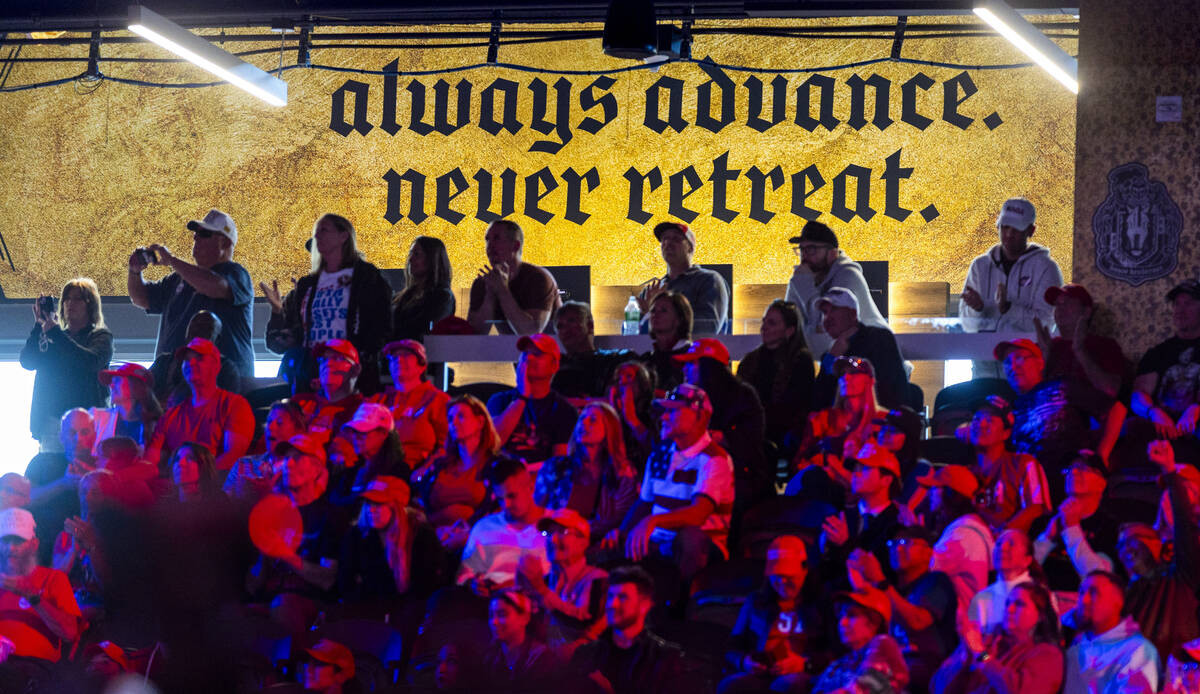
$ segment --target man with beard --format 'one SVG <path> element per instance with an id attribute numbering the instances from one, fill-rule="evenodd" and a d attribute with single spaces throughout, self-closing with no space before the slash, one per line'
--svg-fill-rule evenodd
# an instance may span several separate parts
<path id="1" fill-rule="evenodd" d="M 0 652 L 7 656 L 0 664 L 0 691 L 11 692 L 30 691 L 29 684 L 42 682 L 50 674 L 52 665 L 60 660 L 62 645 L 78 638 L 81 613 L 66 575 L 58 570 L 39 566 L 37 561 L 38 547 L 33 516 L 26 509 L 12 508 L 0 512 Z"/>
<path id="2" fill-rule="evenodd" d="M 726 331 L 730 291 L 724 280 L 717 272 L 694 265 L 692 261 L 696 248 L 696 237 L 694 232 L 683 222 L 661 222 L 654 227 L 653 233 L 660 243 L 662 256 L 667 266 L 667 274 L 661 278 L 653 280 L 637 297 L 640 311 L 646 316 L 656 296 L 664 291 L 674 291 L 686 297 L 693 310 L 694 329 L 700 334 L 716 334 Z"/>
<path id="3" fill-rule="evenodd" d="M 1125 600 L 1122 582 L 1116 575 L 1103 571 L 1093 571 L 1086 577 L 1079 591 L 1079 602 L 1075 612 L 1076 626 L 1082 630 L 1066 654 L 1064 694 L 1074 694 L 1119 692 L 1123 694 L 1151 694 L 1157 690 L 1159 678 L 1159 659 L 1156 647 L 1142 635 L 1133 617 L 1122 617 Z"/>
<path id="4" fill-rule="evenodd" d="M 350 340 L 335 339 L 318 343 L 312 350 L 317 361 L 319 376 L 319 388 L 317 392 L 299 394 L 294 399 L 307 417 L 307 431 L 329 438 L 339 433 L 341 429 L 354 415 L 364 400 L 364 396 L 357 390 L 357 380 L 362 371 L 359 353 Z"/>

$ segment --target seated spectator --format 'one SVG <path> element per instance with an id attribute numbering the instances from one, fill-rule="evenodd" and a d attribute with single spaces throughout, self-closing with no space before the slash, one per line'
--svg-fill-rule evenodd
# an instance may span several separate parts
<path id="1" fill-rule="evenodd" d="M 935 674 L 931 690 L 943 694 L 1058 694 L 1063 681 L 1063 659 L 1057 617 L 1049 591 L 1045 587 L 1025 581 L 1013 587 L 1006 600 L 1001 619 L 991 629 L 983 629 L 973 620 L 960 620 L 958 627 L 962 644 Z"/>
<path id="2" fill-rule="evenodd" d="M 1092 389 L 1092 397 L 1116 399 L 1132 377 L 1132 367 L 1118 343 L 1111 338 L 1089 332 L 1094 309 L 1094 301 L 1086 288 L 1078 284 L 1068 284 L 1061 287 L 1050 287 L 1044 294 L 1045 301 L 1053 307 L 1053 316 L 1057 336 L 1052 336 L 1046 325 L 1036 316 L 1032 319 L 1037 328 L 1038 342 L 1046 359 L 1046 378 L 1065 378 Z"/>
<path id="3" fill-rule="evenodd" d="M 553 651 L 531 634 L 529 627 L 532 616 L 532 604 L 529 597 L 516 589 L 509 588 L 496 591 L 490 599 L 488 625 L 493 638 L 484 653 L 483 660 L 488 691 L 505 693 L 557 691 L 558 660 Z"/>
<path id="4" fill-rule="evenodd" d="M 60 571 L 37 565 L 38 543 L 33 515 L 25 509 L 11 508 L 0 512 L 0 637 L 4 638 L 6 656 L 0 664 L 0 691 L 11 692 L 36 691 L 49 680 L 55 663 L 61 661 L 63 644 L 73 642 L 79 637 L 81 612 L 72 592 L 67 576 Z"/>
<path id="5" fill-rule="evenodd" d="M 444 445 L 447 433 L 447 407 L 450 397 L 428 381 L 426 352 L 422 344 L 414 340 L 403 340 L 386 344 L 382 351 L 390 373 L 392 386 L 372 399 L 388 408 L 392 416 L 396 433 L 403 448 L 404 458 L 411 468 L 416 469 L 428 462 Z"/>
<path id="6" fill-rule="evenodd" d="M 491 223 L 486 231 L 485 241 L 488 264 L 481 268 L 470 289 L 470 302 L 467 319 L 476 333 L 487 334 L 494 323 L 499 333 L 526 335 L 542 332 L 553 313 L 561 304 L 557 285 L 553 277 L 545 268 L 521 261 L 525 238 L 522 229 L 514 220 L 502 219 Z"/>
<path id="7" fill-rule="evenodd" d="M 193 339 L 187 346 L 180 348 L 178 353 L 183 359 L 183 374 L 192 392 L 191 397 L 165 412 L 155 429 L 153 437 L 145 449 L 145 458 L 155 464 L 168 460 L 176 448 L 186 442 L 197 442 L 215 452 L 217 469 L 226 471 L 247 451 L 252 439 L 254 427 L 253 414 L 245 398 L 235 393 L 220 389 L 215 382 L 222 357 L 213 343 L 202 339 Z"/>
<path id="8" fill-rule="evenodd" d="M 487 470 L 497 458 L 500 444 L 489 412 L 478 399 L 468 395 L 451 399 L 448 409 L 448 435 L 444 453 L 423 468 L 414 472 L 412 477 L 417 497 L 429 520 L 433 524 L 444 547 L 451 549 L 462 547 L 472 523 L 487 513 L 491 507 L 484 503 L 489 494 L 484 482 Z"/>
<path id="9" fill-rule="evenodd" d="M 994 541 L 991 532 L 975 509 L 973 501 L 979 489 L 979 480 L 968 467 L 956 465 L 948 465 L 934 469 L 929 475 L 918 479 L 918 483 L 929 490 L 929 506 L 931 526 L 940 536 L 934 546 L 930 567 L 935 571 L 945 572 L 953 583 L 957 596 L 958 610 L 964 614 L 974 596 L 987 586 Z"/>
<path id="10" fill-rule="evenodd" d="M 301 409 L 293 400 L 285 399 L 272 404 L 268 412 L 263 433 L 264 453 L 241 457 L 230 470 L 223 485 L 223 491 L 233 499 L 255 502 L 271 491 L 278 482 L 282 458 L 276 456 L 275 451 L 279 444 L 305 432 L 305 418 Z"/>
<path id="11" fill-rule="evenodd" d="M 76 408 L 66 412 L 62 417 L 59 437 L 64 453 L 40 453 L 32 459 L 24 474 L 32 486 L 29 507 L 37 523 L 40 552 L 39 562 L 49 564 L 55 540 L 67 519 L 79 514 L 79 480 L 94 468 L 96 463 L 93 452 L 96 435 L 91 414 L 86 410 Z"/>
<path id="12" fill-rule="evenodd" d="M 19 362 L 24 369 L 35 372 L 30 418 L 30 430 L 34 438 L 45 444 L 53 441 L 58 432 L 57 427 L 62 414 L 70 409 L 98 407 L 104 404 L 106 394 L 97 379 L 97 373 L 107 368 L 113 353 L 113 336 L 104 323 L 99 292 L 94 281 L 88 278 L 77 278 L 65 283 L 58 310 L 54 309 L 53 297 L 41 296 L 32 304 L 35 323 L 19 355 Z"/>
<path id="13" fill-rule="evenodd" d="M 1012 404 L 1014 422 L 1010 445 L 1015 452 L 1033 455 L 1046 470 L 1052 502 L 1059 503 L 1065 494 L 1061 484 L 1061 473 L 1071 462 L 1080 448 L 1092 448 L 1107 462 L 1124 417 L 1109 418 L 1113 408 L 1122 406 L 1087 397 L 1072 390 L 1072 381 L 1060 379 L 1049 380 L 1044 377 L 1044 362 L 1041 350 L 1033 341 L 1023 338 L 998 344 L 993 355 L 1004 364 L 1006 378 L 1018 396 Z"/>
<path id="14" fill-rule="evenodd" d="M 810 574 L 807 546 L 796 536 L 781 536 L 772 541 L 767 551 L 764 585 L 744 602 L 731 635 L 731 646 L 726 655 L 727 664 L 738 671 L 722 680 L 717 690 L 721 694 L 769 691 L 803 694 L 809 691 L 812 674 L 823 670 L 832 659 L 831 626 L 825 612 L 827 602 L 807 580 Z"/>
<path id="15" fill-rule="evenodd" d="M 157 357 L 149 369 L 148 381 L 159 403 L 164 403 L 167 408 L 175 406 L 190 396 L 190 389 L 182 374 L 182 360 L 173 353 L 164 353 Z M 220 319 L 216 314 L 206 310 L 196 312 L 188 323 L 185 338 L 185 343 L 197 338 L 208 340 L 215 344 L 219 342 L 223 326 Z M 241 382 L 239 373 L 232 363 L 223 359 L 217 378 L 217 387 L 234 392 L 241 392 Z"/>
<path id="16" fill-rule="evenodd" d="M 793 460 L 795 474 L 785 493 L 790 496 L 797 494 L 802 486 L 815 487 L 817 492 L 827 490 L 828 500 L 836 506 L 843 505 L 840 492 L 831 488 L 831 480 L 849 486 L 850 476 L 843 463 L 844 459 L 853 457 L 864 446 L 873 441 L 875 421 L 887 412 L 876 404 L 875 376 L 874 367 L 868 359 L 844 357 L 835 362 L 834 371 L 838 379 L 838 391 L 832 406 L 810 414 L 808 432 L 802 441 Z"/>
<path id="17" fill-rule="evenodd" d="M 408 253 L 406 265 L 406 287 L 392 299 L 392 341 L 411 340 L 420 341 L 438 321 L 455 314 L 456 298 L 451 286 L 452 280 L 452 270 L 444 242 L 437 238 L 421 235 L 413 240 Z"/>
<path id="18" fill-rule="evenodd" d="M 551 388 L 552 379 L 558 370 L 560 359 L 559 348 L 555 338 L 538 333 L 521 337 L 516 344 L 521 353 L 517 368 L 517 388 L 491 395 L 488 401 L 488 409 L 493 418 L 505 453 L 537 469 L 540 464 L 552 456 L 566 455 L 567 447 L 578 413 L 566 398 Z"/>
<path id="19" fill-rule="evenodd" d="M 1134 380 L 1131 407 L 1132 412 L 1152 424 L 1157 438 L 1173 440 L 1181 437 L 1195 435 L 1200 417 L 1200 393 L 1187 375 L 1195 370 L 1195 352 L 1200 343 L 1200 281 L 1190 280 L 1177 285 L 1168 292 L 1166 300 L 1172 307 L 1173 336 L 1149 349 L 1138 363 Z"/>
<path id="20" fill-rule="evenodd" d="M 1034 582 L 1042 586 L 1046 585 L 1040 567 L 1034 559 L 1032 541 L 1022 530 L 1011 529 L 1003 532 L 997 538 L 993 551 L 993 563 L 996 573 L 996 580 L 974 596 L 968 606 L 967 617 L 976 624 L 983 633 L 990 633 L 1000 626 L 1005 618 L 1005 610 L 1010 595 L 1015 587 L 1025 583 Z M 1052 606 L 1056 607 L 1051 593 Z"/>
<path id="21" fill-rule="evenodd" d="M 1119 560 L 1130 580 L 1125 596 L 1125 611 L 1140 625 L 1142 632 L 1155 646 L 1159 653 L 1172 654 L 1185 643 L 1200 637 L 1197 591 L 1200 586 L 1200 534 L 1181 470 L 1184 466 L 1176 463 L 1170 442 L 1165 440 L 1152 443 L 1147 455 L 1162 471 L 1161 481 L 1166 488 L 1167 501 L 1172 511 L 1172 550 L 1169 557 L 1164 554 L 1162 541 L 1151 525 L 1140 523 L 1126 523 L 1121 528 L 1117 546 Z"/>
<path id="22" fill-rule="evenodd" d="M 979 497 L 975 499 L 978 511 L 993 531 L 998 532 L 1006 528 L 1018 529 L 1027 532 L 1034 521 L 1053 508 L 1045 472 L 1033 456 L 1011 451 L 1008 446 L 1015 419 L 1009 404 L 1003 397 L 992 395 L 976 403 L 969 429 L 970 442 L 975 449 L 975 464 L 971 467 L 982 481 Z"/>
<path id="23" fill-rule="evenodd" d="M 867 325 L 859 320 L 860 305 L 853 291 L 835 286 L 816 301 L 816 308 L 821 312 L 825 332 L 834 342 L 820 357 L 821 368 L 816 378 L 813 393 L 813 409 L 828 407 L 835 400 L 838 375 L 835 367 L 839 357 L 856 357 L 869 360 L 874 370 L 876 392 L 879 404 L 894 408 L 905 404 L 908 380 L 903 360 L 894 335 L 889 328 Z"/>
<path id="24" fill-rule="evenodd" d="M 641 356 L 641 360 L 653 375 L 656 392 L 669 392 L 683 382 L 682 366 L 673 359 L 677 355 L 686 352 L 690 345 L 693 328 L 693 313 L 688 299 L 681 294 L 669 290 L 660 292 L 649 302 L 647 324 L 652 343 L 651 351 Z"/>
<path id="25" fill-rule="evenodd" d="M 617 413 L 621 420 L 626 449 L 631 462 L 637 470 L 641 470 L 650 451 L 657 442 L 658 430 L 652 408 L 654 389 L 652 375 L 645 365 L 637 361 L 626 361 L 617 367 L 608 386 L 608 402 Z"/>
<path id="26" fill-rule="evenodd" d="M 865 591 L 842 593 L 838 596 L 839 618 L 838 627 L 842 644 L 849 652 L 830 664 L 817 679 L 811 691 L 815 694 L 824 694 L 830 692 L 871 692 L 875 694 L 900 694 L 904 692 L 909 680 L 909 673 L 900 649 L 894 639 L 887 634 L 887 626 L 892 614 L 890 602 L 881 591 L 869 588 Z"/>
<path id="27" fill-rule="evenodd" d="M 1132 617 L 1124 616 L 1124 588 L 1120 579 L 1110 572 L 1093 571 L 1087 575 L 1080 589 L 1074 624 L 1081 630 L 1066 655 L 1064 692 L 1112 692 L 1152 694 L 1158 689 L 1160 668 L 1159 655 L 1153 644 L 1144 637 Z"/>
<path id="28" fill-rule="evenodd" d="M 590 520 L 587 535 L 589 544 L 598 542 L 619 526 L 638 496 L 638 479 L 626 456 L 620 421 L 611 407 L 603 402 L 593 402 L 583 407 L 568 446 L 568 455 L 550 458 L 542 467 L 536 479 L 535 498 L 538 504 L 548 510 L 569 509 Z"/>
<path id="29" fill-rule="evenodd" d="M 895 582 L 889 581 L 875 556 L 860 549 L 851 554 L 848 565 L 850 584 L 858 591 L 874 588 L 884 591 L 892 610 L 890 633 L 900 646 L 909 671 L 911 690 L 917 692 L 925 692 L 934 673 L 954 647 L 956 640 L 955 625 L 958 603 L 953 583 L 944 572 L 930 569 L 934 543 L 929 533 L 923 526 L 901 526 L 889 543 L 891 567 L 896 577 Z"/>
<path id="30" fill-rule="evenodd" d="M 1184 644 L 1169 656 L 1167 661 L 1163 694 L 1187 694 L 1191 692 L 1200 691 L 1200 639 Z"/>
<path id="31" fill-rule="evenodd" d="M 674 564 L 685 585 L 711 561 L 728 557 L 728 537 L 734 496 L 732 463 L 726 451 L 714 442 L 708 432 L 713 408 L 706 393 L 695 385 L 683 384 L 655 403 L 663 409 L 661 430 L 663 442 L 654 451 L 648 460 L 641 487 L 639 502 L 631 509 L 618 533 L 625 536 L 625 555 L 629 559 L 638 563 L 650 557 L 663 558 Z"/>
<path id="32" fill-rule="evenodd" d="M 19 473 L 10 472 L 0 476 L 0 510 L 11 508 L 29 508 L 32 488 L 29 480 Z"/>
<path id="33" fill-rule="evenodd" d="M 571 661 L 571 671 L 579 676 L 587 686 L 585 692 L 610 692 L 614 694 L 669 694 L 689 691 L 683 679 L 683 654 L 678 646 L 662 639 L 649 630 L 646 623 L 647 616 L 654 606 L 655 585 L 651 576 L 639 566 L 619 567 L 610 574 L 605 611 L 609 627 L 598 640 L 584 645 L 577 649 Z"/>
<path id="34" fill-rule="evenodd" d="M 636 297 L 641 312 L 646 315 L 658 293 L 666 291 L 673 291 L 685 296 L 693 309 L 695 327 L 701 334 L 718 334 L 727 331 L 730 289 L 719 273 L 694 265 L 692 261 L 696 248 L 696 235 L 687 225 L 681 222 L 661 222 L 654 227 L 654 234 L 660 243 L 661 253 L 667 267 L 667 275 L 650 281 Z"/>
<path id="35" fill-rule="evenodd" d="M 959 313 L 965 330 L 969 332 L 1034 332 L 1036 319 L 1046 324 L 1051 318 L 1052 312 L 1044 298 L 1048 289 L 1062 285 L 1062 273 L 1046 247 L 1028 241 L 1036 229 L 1036 210 L 1029 200 L 1017 197 L 1006 200 L 996 220 L 999 242 L 986 253 L 975 258 L 970 266 L 962 292 Z"/>
<path id="36" fill-rule="evenodd" d="M 547 643 L 561 659 L 568 659 L 579 646 L 597 639 L 607 626 L 604 616 L 603 607 L 607 589 L 607 572 L 588 565 L 585 553 L 589 545 L 590 529 L 588 521 L 574 509 L 564 508 L 547 512 L 537 526 L 546 538 L 546 548 L 551 567 L 548 575 L 543 573 L 541 562 L 529 555 L 523 556 L 518 564 L 518 572 L 548 618 Z"/>
<path id="37" fill-rule="evenodd" d="M 311 433 L 330 438 L 336 435 L 357 410 L 364 398 L 357 388 L 357 381 L 362 371 L 358 352 L 352 343 L 342 338 L 316 344 L 312 351 L 317 363 L 319 389 L 315 392 L 298 394 L 293 399 L 301 408 L 307 418 L 306 429 Z"/>
<path id="38" fill-rule="evenodd" d="M 178 502 L 183 503 L 211 503 L 219 494 L 212 451 L 204 446 L 190 441 L 178 447 L 172 456 L 169 464 Z"/>
<path id="39" fill-rule="evenodd" d="M 888 543 L 893 537 L 900 524 L 899 509 L 892 496 L 899 490 L 899 464 L 894 455 L 874 444 L 866 444 L 854 457 L 847 460 L 847 466 L 852 472 L 849 489 L 858 502 L 837 515 L 825 518 L 820 541 L 825 561 L 832 566 L 843 565 L 853 550 L 862 549 L 873 554 L 881 566 L 887 566 L 889 559 Z"/>
<path id="40" fill-rule="evenodd" d="M 267 329 L 267 348 L 292 360 L 304 359 L 318 344 L 344 339 L 354 346 L 356 355 L 362 358 L 358 384 L 365 392 L 374 393 L 379 388 L 378 354 L 391 332 L 391 287 L 377 268 L 366 260 L 357 246 L 357 232 L 349 220 L 337 214 L 327 213 L 317 219 L 312 230 L 311 272 L 300 279 L 285 301 L 280 295 L 277 282 L 260 282 L 260 286 L 272 310 Z M 312 371 L 310 365 L 295 372 L 297 380 L 309 381 Z"/>
<path id="41" fill-rule="evenodd" d="M 464 692 L 478 692 L 480 676 L 477 665 L 480 659 L 472 651 L 466 638 L 457 638 L 445 643 L 438 652 L 434 680 L 435 691 Z"/>
<path id="42" fill-rule="evenodd" d="M 405 461 L 402 445 L 393 428 L 392 415 L 386 407 L 377 403 L 365 402 L 360 405 L 353 418 L 343 426 L 341 434 L 353 444 L 356 461 L 352 467 L 339 467 L 330 471 L 330 501 L 342 505 L 356 502 L 359 494 L 365 489 L 370 481 L 383 474 L 407 480 L 412 472 Z"/>
<path id="43" fill-rule="evenodd" d="M 778 447 L 781 456 L 790 459 L 804 435 L 812 400 L 815 376 L 813 355 L 809 350 L 802 331 L 800 310 L 793 303 L 777 299 L 770 304 L 764 313 L 760 330 L 762 344 L 744 356 L 738 365 L 737 376 L 756 390 L 766 414 L 766 437 Z"/>
<path id="44" fill-rule="evenodd" d="M 80 480 L 77 498 L 78 515 L 66 519 L 52 546 L 53 551 L 51 567 L 67 575 L 81 608 L 93 612 L 103 609 L 104 585 L 111 582 L 112 568 L 93 519 L 115 511 L 121 511 L 124 504 L 119 483 L 114 474 L 107 470 L 98 470 L 89 473 Z"/>
<path id="45" fill-rule="evenodd" d="M 1102 504 L 1107 483 L 1104 464 L 1094 452 L 1084 450 L 1079 453 L 1065 473 L 1067 496 L 1035 541 L 1035 559 L 1045 568 L 1052 590 L 1072 590 L 1084 576 L 1095 570 L 1111 571 L 1115 565 L 1116 549 L 1120 522 L 1111 511 Z"/>
<path id="46" fill-rule="evenodd" d="M 355 662 L 353 654 L 346 646 L 328 639 L 320 639 L 313 646 L 303 649 L 307 657 L 301 665 L 302 683 L 306 692 L 318 692 L 322 694 L 343 694 L 350 691 L 355 673 Z"/>
<path id="47" fill-rule="evenodd" d="M 360 495 L 363 501 L 358 520 L 343 543 L 342 554 L 338 564 L 338 591 L 344 601 L 361 603 L 378 601 L 387 604 L 402 595 L 424 600 L 440 584 L 441 550 L 436 534 L 419 510 L 409 507 L 410 489 L 403 479 L 383 474 L 370 481 Z"/>
<path id="48" fill-rule="evenodd" d="M 555 314 L 555 331 L 565 351 L 559 369 L 554 378 L 552 388 L 572 401 L 579 408 L 587 399 L 605 397 L 612 374 L 617 365 L 633 357 L 633 353 L 626 349 L 597 349 L 593 341 L 595 329 L 594 322 L 589 305 L 579 301 L 567 301 Z"/>
<path id="49" fill-rule="evenodd" d="M 908 407 L 899 407 L 873 419 L 874 433 L 874 442 L 879 446 L 893 453 L 900 464 L 902 481 L 906 490 L 915 482 L 915 474 L 918 464 L 925 461 L 919 457 L 924 422 L 921 416 Z"/>
<path id="50" fill-rule="evenodd" d="M 788 239 L 801 263 L 795 267 L 786 292 L 786 300 L 795 304 L 802 315 L 802 329 L 810 351 L 815 355 L 825 354 L 833 343 L 833 338 L 825 333 L 817 300 L 835 288 L 844 288 L 855 296 L 860 308 L 860 319 L 867 325 L 887 329 L 888 324 L 875 305 L 860 265 L 838 247 L 838 239 L 832 230 L 822 222 L 808 221 L 803 227 L 800 235 Z"/>
<path id="51" fill-rule="evenodd" d="M 482 518 L 472 527 L 463 552 L 456 582 L 469 588 L 479 597 L 490 598 L 496 590 L 515 586 L 518 565 L 522 557 L 529 557 L 526 561 L 537 561 L 544 576 L 551 567 L 546 556 L 546 544 L 536 524 L 544 516 L 544 509 L 537 504 L 533 496 L 533 479 L 522 463 L 509 459 L 500 459 L 490 466 L 488 476 L 501 510 Z"/>
<path id="52" fill-rule="evenodd" d="M 108 408 L 95 408 L 91 409 L 97 442 L 117 435 L 130 437 L 144 448 L 152 439 L 155 426 L 164 412 L 153 390 L 154 378 L 148 370 L 138 364 L 126 363 L 116 369 L 100 371 L 99 382 L 108 389 L 112 406 Z"/>
<path id="53" fill-rule="evenodd" d="M 702 338 L 693 342 L 686 353 L 676 355 L 675 359 L 683 363 L 685 382 L 703 389 L 713 404 L 713 415 L 708 427 L 714 439 L 730 455 L 735 471 L 737 505 L 741 510 L 768 496 L 774 496 L 773 484 L 774 466 L 769 466 L 764 454 L 765 415 L 757 394 L 753 388 L 736 377 L 729 367 L 729 354 L 724 344 L 715 338 Z"/>
<path id="54" fill-rule="evenodd" d="M 301 633 L 309 628 L 325 603 L 329 600 L 336 581 L 342 540 L 349 522 L 344 511 L 329 501 L 325 450 L 319 438 L 303 433 L 277 445 L 276 454 L 284 457 L 279 489 L 298 507 L 304 535 L 296 551 L 298 561 L 291 563 L 260 556 L 247 581 L 248 592 L 270 603 L 273 618 L 294 633 Z"/>

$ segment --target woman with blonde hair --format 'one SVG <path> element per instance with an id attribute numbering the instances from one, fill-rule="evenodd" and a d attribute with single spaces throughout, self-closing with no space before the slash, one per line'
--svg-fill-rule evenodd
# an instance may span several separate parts
<path id="1" fill-rule="evenodd" d="M 285 356 L 280 369 L 287 373 L 294 389 L 306 390 L 316 371 L 310 350 L 318 343 L 334 339 L 348 339 L 359 352 L 363 371 L 358 380 L 358 388 L 368 394 L 378 391 L 379 376 L 378 355 L 391 332 L 391 288 L 377 267 L 366 261 L 358 249 L 356 231 L 349 220 L 337 214 L 327 213 L 316 219 L 310 240 L 311 272 L 299 280 L 293 290 L 281 298 L 277 281 L 259 283 L 272 311 L 267 328 L 266 344 L 271 351 Z"/>
<path id="2" fill-rule="evenodd" d="M 800 494 L 800 488 L 815 480 L 804 477 L 814 466 L 824 470 L 828 477 L 849 489 L 850 474 L 844 466 L 844 459 L 853 457 L 864 445 L 872 440 L 875 429 L 875 420 L 886 415 L 888 410 L 879 407 L 876 400 L 875 373 L 872 363 L 866 358 L 842 356 L 836 360 L 833 370 L 838 380 L 837 393 L 832 407 L 813 413 L 809 418 L 809 428 L 793 460 L 795 475 L 789 484 L 786 495 Z"/>
<path id="3" fill-rule="evenodd" d="M 499 457 L 500 439 L 486 406 L 474 396 L 465 395 L 451 399 L 447 405 L 448 432 L 443 453 L 432 461 L 414 472 L 412 478 L 418 500 L 445 547 L 462 547 L 473 521 L 491 511 L 487 503 L 488 491 L 485 483 L 488 466 Z"/>
<path id="4" fill-rule="evenodd" d="M 113 353 L 113 337 L 104 322 L 99 291 L 93 279 L 80 277 L 70 280 L 63 287 L 59 304 L 56 310 L 52 296 L 41 296 L 32 304 L 35 323 L 18 357 L 22 367 L 36 372 L 30 414 L 30 428 L 34 438 L 44 442 L 57 440 L 61 415 L 69 409 L 101 407 L 106 404 L 107 390 L 99 381 L 99 373 L 107 368 Z"/>
<path id="5" fill-rule="evenodd" d="M 612 406 L 603 402 L 591 402 L 583 407 L 568 445 L 568 455 L 552 457 L 544 463 L 537 477 L 534 495 L 537 504 L 549 510 L 571 508 L 590 520 L 591 542 L 596 543 L 618 527 L 639 494 L 638 480 L 626 454 L 621 420 Z"/>

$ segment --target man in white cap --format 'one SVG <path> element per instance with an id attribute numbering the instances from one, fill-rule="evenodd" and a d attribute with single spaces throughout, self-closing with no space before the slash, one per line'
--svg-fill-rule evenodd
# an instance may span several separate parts
<path id="1" fill-rule="evenodd" d="M 157 243 L 136 250 L 130 255 L 127 289 L 132 303 L 152 314 L 162 314 L 155 354 L 172 353 L 187 343 L 187 327 L 194 314 L 202 310 L 212 311 L 220 320 L 224 329 L 215 341 L 226 361 L 234 366 L 243 382 L 254 377 L 254 355 L 251 343 L 253 319 L 252 313 L 254 293 L 250 275 L 243 266 L 232 260 L 238 237 L 237 228 L 229 214 L 213 208 L 203 219 L 189 221 L 187 227 L 193 234 L 192 263 L 175 256 L 164 246 Z M 150 264 L 168 267 L 173 271 L 160 281 L 148 282 L 141 275 Z"/>
<path id="2" fill-rule="evenodd" d="M 684 222 L 666 221 L 655 225 L 653 232 L 660 245 L 662 257 L 667 266 L 667 273 L 662 277 L 651 280 L 636 298 L 644 319 L 642 324 L 648 327 L 649 308 L 655 297 L 663 291 L 676 291 L 687 298 L 693 310 L 693 324 L 695 332 L 703 334 L 717 334 L 725 331 L 728 316 L 729 298 L 730 291 L 723 278 L 715 271 L 703 268 L 692 263 L 696 248 L 696 234 Z"/>
<path id="3" fill-rule="evenodd" d="M 78 638 L 81 613 L 68 578 L 62 571 L 37 565 L 38 544 L 33 516 L 25 509 L 11 508 L 0 512 L 0 655 L 0 691 L 32 691 L 25 688 L 32 682 L 44 682 L 51 671 L 51 664 L 59 662 L 63 645 Z"/>
<path id="4" fill-rule="evenodd" d="M 965 330 L 969 332 L 1035 332 L 1035 318 L 1049 326 L 1053 320 L 1053 307 L 1044 301 L 1047 289 L 1063 285 L 1062 272 L 1046 247 L 1028 242 L 1036 230 L 1034 205 L 1027 199 L 1018 197 L 1006 200 L 996 220 L 1000 242 L 972 262 L 961 295 L 959 314 Z"/>
<path id="5" fill-rule="evenodd" d="M 905 404 L 905 396 L 908 380 L 902 357 L 894 335 L 890 329 L 866 324 L 859 319 L 860 304 L 855 294 L 846 288 L 834 287 L 816 301 L 815 306 L 821 313 L 825 334 L 833 339 L 833 343 L 820 357 L 820 370 L 814 386 L 814 409 L 821 409 L 832 405 L 836 394 L 838 373 L 834 367 L 840 357 L 866 358 L 872 365 L 878 403 L 892 409 Z"/>

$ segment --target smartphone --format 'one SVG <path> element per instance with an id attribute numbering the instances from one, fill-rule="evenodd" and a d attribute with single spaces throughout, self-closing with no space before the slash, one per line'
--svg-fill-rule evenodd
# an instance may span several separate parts
<path id="1" fill-rule="evenodd" d="M 52 296 L 42 296 L 37 299 L 37 304 L 39 312 L 43 315 L 49 315 L 55 312 L 56 306 L 56 299 Z"/>

